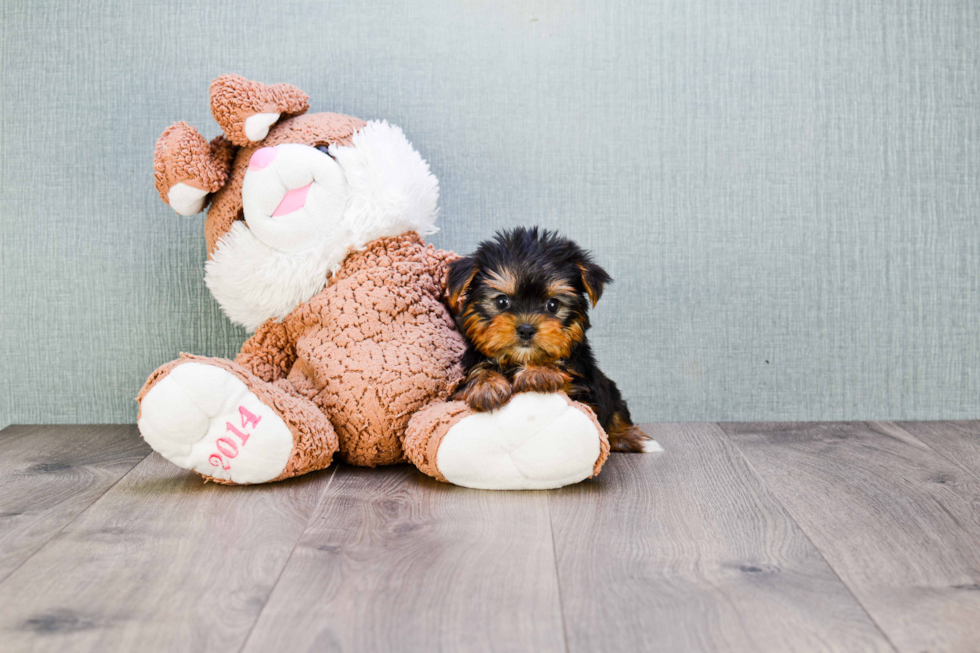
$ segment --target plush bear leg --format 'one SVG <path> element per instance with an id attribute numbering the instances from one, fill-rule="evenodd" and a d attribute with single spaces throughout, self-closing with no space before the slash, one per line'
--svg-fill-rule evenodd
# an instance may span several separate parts
<path id="1" fill-rule="evenodd" d="M 594 414 L 587 406 L 574 402 L 563 394 L 524 393 L 515 396 L 501 409 L 485 413 L 474 413 L 462 402 L 434 403 L 415 414 L 409 423 L 404 444 L 406 456 L 423 472 L 439 480 L 477 489 L 551 489 L 579 482 L 598 473 L 609 454 L 609 443 Z"/>
<path id="2" fill-rule="evenodd" d="M 330 422 L 312 402 L 297 394 L 286 380 L 265 383 L 237 364 L 228 360 L 184 355 L 180 359 L 164 365 L 152 374 L 139 394 L 140 411 L 138 426 L 144 438 L 153 449 L 178 466 L 192 470 L 216 482 L 230 484 L 251 484 L 279 480 L 327 467 L 338 447 L 337 437 Z"/>

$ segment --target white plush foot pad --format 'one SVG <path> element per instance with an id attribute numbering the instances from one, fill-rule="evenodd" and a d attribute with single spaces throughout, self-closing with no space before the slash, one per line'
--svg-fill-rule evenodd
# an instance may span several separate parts
<path id="1" fill-rule="evenodd" d="M 141 403 L 141 414 L 138 425 L 143 437 L 153 449 L 178 466 L 206 475 L 240 484 L 262 483 L 275 478 L 284 470 L 293 447 L 293 436 L 281 418 L 254 395 L 240 379 L 224 369 L 201 363 L 185 363 L 175 368 L 146 394 Z"/>
<path id="2" fill-rule="evenodd" d="M 581 481 L 592 475 L 594 465 L 600 454 L 600 435 L 593 422 L 580 410 L 569 405 L 560 394 L 523 393 L 515 396 L 501 409 L 487 413 L 477 413 L 464 418 L 450 428 L 441 442 L 437 456 L 437 468 L 450 483 L 471 488 L 507 490 L 556 488 Z"/>

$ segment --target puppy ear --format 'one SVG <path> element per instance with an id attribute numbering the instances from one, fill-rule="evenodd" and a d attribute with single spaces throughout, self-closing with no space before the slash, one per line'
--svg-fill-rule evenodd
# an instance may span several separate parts
<path id="1" fill-rule="evenodd" d="M 154 177 L 155 185 L 162 199 L 181 215 L 193 215 L 203 210 L 208 201 L 208 195 L 219 190 L 226 182 L 232 159 L 237 148 L 219 135 L 209 143 L 192 127 L 185 122 L 178 122 L 164 131 L 157 142 L 154 155 Z"/>
<path id="2" fill-rule="evenodd" d="M 239 146 L 247 146 L 262 140 L 267 136 L 270 127 L 283 117 L 296 116 L 305 113 L 309 107 L 308 96 L 298 88 L 289 84 L 267 85 L 249 80 L 238 75 L 229 75 L 218 76 L 211 84 L 210 91 L 212 114 L 223 130 L 227 139 Z"/>
<path id="3" fill-rule="evenodd" d="M 471 257 L 464 257 L 450 263 L 447 284 L 447 302 L 453 313 L 458 313 L 462 307 L 462 303 L 469 288 L 478 271 L 475 260 Z"/>
<path id="4" fill-rule="evenodd" d="M 580 272 L 582 282 L 586 292 L 588 295 L 593 307 L 597 304 L 603 292 L 604 286 L 612 281 L 610 275 L 602 268 L 587 258 L 576 264 Z"/>

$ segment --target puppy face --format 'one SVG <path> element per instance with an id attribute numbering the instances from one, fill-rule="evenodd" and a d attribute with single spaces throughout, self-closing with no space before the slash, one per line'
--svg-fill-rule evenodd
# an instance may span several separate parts
<path id="1" fill-rule="evenodd" d="M 449 277 L 449 303 L 456 316 L 459 328 L 481 353 L 503 365 L 542 365 L 566 358 L 575 346 L 584 340 L 589 325 L 588 310 L 590 301 L 594 305 L 602 294 L 603 286 L 611 281 L 609 275 L 592 261 L 589 254 L 571 241 L 551 232 L 520 228 L 508 232 L 498 233 L 494 240 L 482 243 L 474 254 L 452 264 Z"/>

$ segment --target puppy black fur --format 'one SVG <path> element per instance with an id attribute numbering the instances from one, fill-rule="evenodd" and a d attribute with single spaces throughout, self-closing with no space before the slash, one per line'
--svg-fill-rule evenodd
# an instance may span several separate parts
<path id="1" fill-rule="evenodd" d="M 454 395 L 477 411 L 493 410 L 505 404 L 513 393 L 531 391 L 549 392 L 564 391 L 574 400 L 587 404 L 595 411 L 614 451 L 641 452 L 647 436 L 632 424 L 629 411 L 615 383 L 599 370 L 585 333 L 590 327 L 588 312 L 590 301 L 594 308 L 611 277 L 593 261 L 589 253 L 567 238 L 546 230 L 519 228 L 497 233 L 492 240 L 482 242 L 474 253 L 451 264 L 448 285 L 449 302 L 459 329 L 468 342 L 463 362 L 468 377 Z"/>

